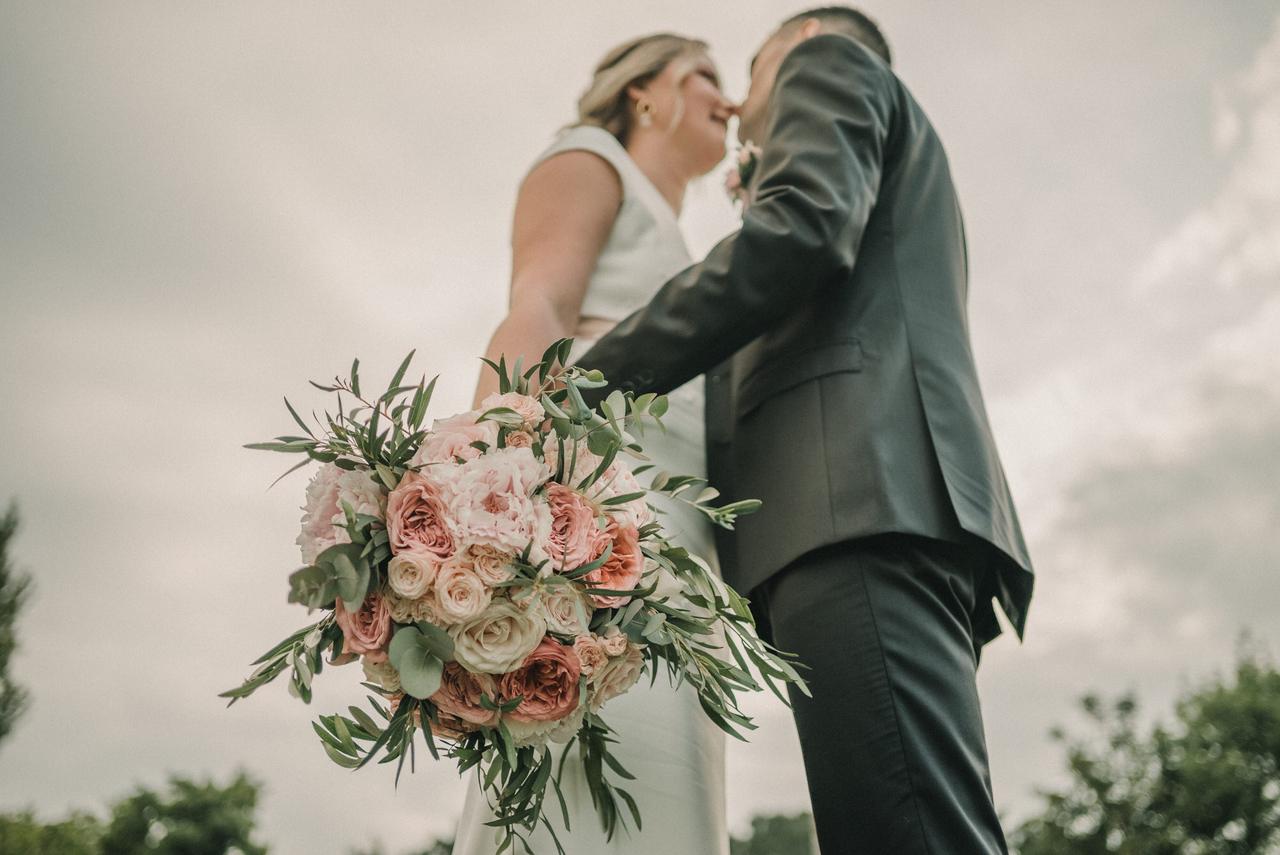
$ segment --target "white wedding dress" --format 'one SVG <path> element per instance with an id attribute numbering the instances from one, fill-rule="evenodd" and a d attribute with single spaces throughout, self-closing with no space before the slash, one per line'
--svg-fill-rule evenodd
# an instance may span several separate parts
<path id="1" fill-rule="evenodd" d="M 547 798 L 547 812 L 568 855 L 727 855 L 729 848 L 725 811 L 725 736 L 701 711 L 696 694 L 688 685 L 673 691 L 663 672 L 651 688 L 647 675 L 632 691 L 608 703 L 601 714 L 620 739 L 612 751 L 636 780 L 613 779 L 636 799 L 644 827 L 637 832 L 624 805 L 621 809 L 629 824 L 607 843 L 573 747 L 562 783 L 572 828 L 565 833 L 554 792 Z M 621 179 L 624 198 L 618 217 L 593 273 L 581 312 L 582 316 L 619 321 L 643 306 L 670 277 L 692 263 L 673 210 L 612 135 L 600 128 L 581 126 L 566 130 L 538 161 L 568 150 L 588 150 L 611 164 Z M 670 410 L 663 419 L 667 432 L 648 431 L 641 442 L 656 467 L 673 473 L 705 475 L 702 378 L 697 378 L 669 395 Z M 675 541 L 716 566 L 711 523 L 699 512 L 656 495 L 650 500 L 665 512 L 660 519 Z M 483 824 L 493 817 L 473 774 L 468 775 L 470 784 L 453 851 L 455 855 L 494 855 L 496 830 Z M 555 853 L 555 845 L 541 827 L 529 840 L 536 855 Z M 578 340 L 574 353 L 579 356 L 592 342 Z"/>

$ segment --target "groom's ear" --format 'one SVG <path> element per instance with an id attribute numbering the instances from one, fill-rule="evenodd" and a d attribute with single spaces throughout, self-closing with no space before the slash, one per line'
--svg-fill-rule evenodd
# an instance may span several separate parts
<path id="1" fill-rule="evenodd" d="M 817 18 L 810 18 L 803 21 L 797 34 L 797 43 L 805 41 L 823 32 L 823 26 L 821 20 Z"/>

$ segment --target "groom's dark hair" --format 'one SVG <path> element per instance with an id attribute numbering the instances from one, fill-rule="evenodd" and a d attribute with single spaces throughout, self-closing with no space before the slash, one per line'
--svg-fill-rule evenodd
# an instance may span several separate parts
<path id="1" fill-rule="evenodd" d="M 877 24 L 865 14 L 851 7 L 845 6 L 826 6 L 812 9 L 793 16 L 784 21 L 779 29 L 785 29 L 802 24 L 805 20 L 816 19 L 822 23 L 825 30 L 849 36 L 873 51 L 883 59 L 886 64 L 892 64 L 891 52 L 887 41 Z"/>

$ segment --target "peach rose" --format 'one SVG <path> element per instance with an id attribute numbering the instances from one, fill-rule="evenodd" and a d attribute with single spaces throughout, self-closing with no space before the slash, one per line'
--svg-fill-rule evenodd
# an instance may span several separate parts
<path id="1" fill-rule="evenodd" d="M 546 632 L 545 619 L 506 600 L 496 600 L 478 617 L 449 629 L 455 643 L 455 660 L 469 671 L 497 675 L 504 674 L 521 665 L 525 659 L 539 644 Z"/>
<path id="2" fill-rule="evenodd" d="M 611 518 L 608 527 L 608 534 L 612 537 L 613 551 L 603 565 L 587 574 L 584 578 L 592 587 L 622 591 L 634 589 L 639 582 L 644 570 L 644 557 L 640 547 L 638 531 L 634 527 Z M 632 597 L 625 595 L 598 595 L 590 595 L 596 606 L 604 608 L 615 608 L 627 604 Z"/>
<path id="3" fill-rule="evenodd" d="M 573 648 L 546 637 L 528 656 L 520 668 L 500 678 L 498 682 L 498 693 L 505 699 L 522 698 L 516 709 L 505 715 L 509 719 L 519 721 L 558 721 L 577 709 L 580 700 L 579 687 L 581 667 Z"/>
<path id="4" fill-rule="evenodd" d="M 448 562 L 438 570 L 434 587 L 435 598 L 434 603 L 437 614 L 448 624 L 455 624 L 470 620 L 480 615 L 488 606 L 492 598 L 492 592 L 472 569 L 464 563 Z"/>
<path id="5" fill-rule="evenodd" d="M 512 431 L 507 434 L 505 441 L 506 446 L 512 448 L 531 448 L 534 441 L 534 437 L 532 433 L 524 431 Z"/>
<path id="6" fill-rule="evenodd" d="M 601 644 L 599 639 L 591 634 L 583 634 L 576 638 L 573 645 L 574 650 L 578 657 L 582 674 L 590 678 L 608 662 L 608 656 Z"/>
<path id="7" fill-rule="evenodd" d="M 494 421 L 477 422 L 480 412 L 469 411 L 446 419 L 435 421 L 428 435 L 411 461 L 412 465 L 419 466 L 434 463 L 452 463 L 458 460 L 469 461 L 479 457 L 484 453 L 471 445 L 475 442 L 482 442 L 491 447 L 496 446 L 499 427 Z"/>
<path id="8" fill-rule="evenodd" d="M 455 662 L 445 663 L 440 689 L 430 698 L 440 711 L 474 725 L 495 726 L 498 721 L 498 711 L 486 709 L 480 703 L 481 695 L 488 695 L 492 701 L 496 691 L 495 679 L 487 675 L 470 673 Z"/>
<path id="9" fill-rule="evenodd" d="M 629 468 L 620 462 L 616 462 L 606 470 L 599 483 L 605 484 L 601 498 L 626 495 L 644 491 Z M 643 496 L 620 505 L 610 506 L 610 514 L 638 529 L 653 521 L 653 514 L 648 505 L 645 497 Z"/>
<path id="10" fill-rule="evenodd" d="M 455 541 L 449 513 L 439 487 L 431 478 L 416 472 L 408 472 L 390 495 L 387 507 L 387 525 L 392 553 L 409 552 L 425 552 L 442 561 L 451 557 L 455 550 Z"/>
<path id="11" fill-rule="evenodd" d="M 377 592 L 368 595 L 357 612 L 348 612 L 340 598 L 335 603 L 335 619 L 344 634 L 343 653 L 363 653 L 369 661 L 376 664 L 387 661 L 386 647 L 392 634 L 392 621 L 387 601 Z"/>
<path id="12" fill-rule="evenodd" d="M 497 408 L 508 408 L 514 411 L 521 419 L 525 429 L 533 429 L 540 425 L 546 416 L 545 409 L 539 401 L 529 396 L 512 392 L 504 394 L 492 394 L 481 402 L 480 412 L 484 412 Z"/>
<path id="13" fill-rule="evenodd" d="M 628 639 L 618 626 L 608 626 L 603 636 L 597 636 L 606 654 L 611 657 L 621 656 L 627 649 Z"/>
<path id="14" fill-rule="evenodd" d="M 402 597 L 413 600 L 426 595 L 430 590 L 437 573 L 437 564 L 428 553 L 402 552 L 392 557 L 388 565 L 388 583 L 391 590 Z"/>
<path id="15" fill-rule="evenodd" d="M 545 488 L 552 521 L 550 533 L 546 545 L 546 550 L 555 569 L 561 571 L 571 571 L 591 562 L 602 553 L 608 540 L 596 524 L 596 509 L 583 495 L 559 483 L 551 483 Z"/>
<path id="16" fill-rule="evenodd" d="M 610 659 L 607 664 L 596 673 L 593 681 L 595 689 L 590 701 L 591 710 L 596 711 L 609 700 L 625 693 L 638 681 L 643 671 L 644 661 L 642 649 L 634 645 L 628 645 L 623 655 Z"/>

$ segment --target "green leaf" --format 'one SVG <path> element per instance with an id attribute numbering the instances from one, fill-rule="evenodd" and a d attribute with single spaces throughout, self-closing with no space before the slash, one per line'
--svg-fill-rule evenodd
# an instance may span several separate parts
<path id="1" fill-rule="evenodd" d="M 451 635 L 445 630 L 427 621 L 419 621 L 415 625 L 423 635 L 427 649 L 444 662 L 454 661 L 454 641 Z"/>
<path id="2" fill-rule="evenodd" d="M 405 626 L 398 629 L 388 649 L 389 659 L 400 675 L 401 684 L 405 692 L 414 698 L 427 699 L 440 688 L 444 662 L 431 650 L 433 645 L 417 626 Z"/>
<path id="3" fill-rule="evenodd" d="M 337 586 L 330 567 L 311 565 L 297 570 L 289 576 L 290 591 L 287 602 L 301 604 L 309 608 L 331 608 L 337 593 Z"/>

